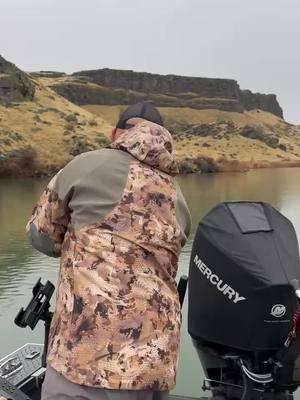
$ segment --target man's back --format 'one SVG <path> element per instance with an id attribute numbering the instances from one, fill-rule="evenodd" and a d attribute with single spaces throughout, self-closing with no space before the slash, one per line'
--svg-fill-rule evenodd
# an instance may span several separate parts
<path id="1" fill-rule="evenodd" d="M 56 176 L 42 198 L 33 215 L 30 225 L 31 239 L 47 254 L 61 255 L 61 265 L 56 307 L 51 329 L 48 358 L 48 364 L 72 382 L 83 385 L 112 389 L 149 390 L 168 390 L 174 387 L 178 355 L 180 320 L 180 308 L 175 280 L 180 249 L 189 228 L 189 215 L 180 191 L 175 183 L 176 165 L 170 154 L 171 143 L 170 134 L 159 125 L 146 122 L 138 125 L 113 143 L 112 148 L 83 154 L 75 159 Z M 41 243 L 41 235 L 48 233 L 52 241 Z"/>

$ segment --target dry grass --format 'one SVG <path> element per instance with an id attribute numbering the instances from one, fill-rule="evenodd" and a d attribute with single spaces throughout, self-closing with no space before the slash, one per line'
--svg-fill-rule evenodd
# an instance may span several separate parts
<path id="1" fill-rule="evenodd" d="M 252 126 L 257 127 L 266 132 L 270 132 L 276 134 L 280 137 L 280 143 L 287 145 L 292 145 L 294 151 L 284 151 L 279 148 L 275 149 L 258 140 L 250 139 L 237 134 L 232 135 L 228 141 L 226 138 L 216 139 L 210 136 L 206 137 L 194 136 L 176 139 L 174 145 L 174 155 L 177 160 L 204 158 L 212 160 L 218 160 L 218 164 L 215 168 L 222 171 L 246 170 L 250 168 L 256 168 L 298 165 L 300 158 L 300 132 L 299 128 L 291 126 L 281 119 L 272 114 L 258 110 L 248 111 L 242 113 L 228 112 L 216 110 L 199 110 L 184 108 L 170 108 L 160 108 L 160 111 L 166 124 L 170 125 L 175 123 L 202 124 L 206 124 L 226 122 L 232 122 L 237 129 L 247 126 Z M 126 106 L 114 106 L 86 105 L 85 109 L 107 120 L 113 125 L 117 122 L 120 111 Z"/>
<path id="2" fill-rule="evenodd" d="M 209 123 L 226 121 L 230 121 L 239 126 L 251 125 L 258 126 L 267 126 L 271 125 L 274 126 L 285 122 L 273 114 L 258 110 L 248 111 L 244 112 L 244 113 L 230 112 L 212 109 L 204 110 L 199 110 L 188 108 L 180 108 L 164 107 L 159 109 L 166 123 L 170 124 L 178 122 L 194 124 L 200 123 Z M 102 117 L 112 124 L 117 122 L 119 114 L 126 106 L 89 105 L 85 105 L 83 108 L 97 115 Z"/>
<path id="3" fill-rule="evenodd" d="M 86 105 L 81 107 L 84 108 L 84 109 L 98 116 L 100 116 L 113 125 L 117 123 L 120 112 L 127 107 L 122 105 L 118 106 L 114 106 L 96 105 Z"/>
<path id="4" fill-rule="evenodd" d="M 102 118 L 96 116 L 62 98 L 48 88 L 39 83 L 36 90 L 35 101 L 16 104 L 8 107 L 0 106 L 0 153 L 5 154 L 24 149 L 29 148 L 37 154 L 37 163 L 42 166 L 42 170 L 46 171 L 56 170 L 66 164 L 73 157 L 70 153 L 74 142 L 77 136 L 82 137 L 89 143 L 96 148 L 102 147 L 99 144 L 99 138 L 105 135 L 109 138 L 112 126 Z M 12 142 L 8 144 L 6 138 L 7 132 L 17 132 L 22 136 L 22 140 Z M 66 119 L 69 115 L 73 116 L 75 122 L 68 122 Z M 89 121 L 93 121 L 91 125 Z M 65 134 L 69 132 L 69 136 Z"/>
<path id="5" fill-rule="evenodd" d="M 294 161 L 299 160 L 299 157 L 291 153 L 278 149 L 274 149 L 257 140 L 248 139 L 239 135 L 233 135 L 230 140 L 222 139 L 217 139 L 204 137 L 193 137 L 188 139 L 184 139 L 175 142 L 175 147 L 174 154 L 177 159 L 181 159 L 188 155 L 193 158 L 202 155 L 216 159 L 221 157 L 225 157 L 228 159 L 237 159 L 237 160 L 250 162 L 251 160 L 256 161 L 266 160 L 267 161 L 281 161 L 285 159 L 288 161 Z M 204 143 L 209 145 L 209 147 L 202 146 Z M 300 146 L 298 146 L 299 152 L 300 154 Z M 233 153 L 235 157 L 232 156 Z"/>

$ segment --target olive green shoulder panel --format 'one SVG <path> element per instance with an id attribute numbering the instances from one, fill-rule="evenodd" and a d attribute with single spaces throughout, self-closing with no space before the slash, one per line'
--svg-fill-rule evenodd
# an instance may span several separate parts
<path id="1" fill-rule="evenodd" d="M 123 193 L 126 184 L 130 162 L 134 159 L 129 154 L 118 150 L 108 149 L 102 149 L 102 150 L 85 153 L 71 161 L 62 171 L 57 180 L 57 192 L 60 199 L 65 199 L 70 210 L 71 216 L 71 222 L 77 230 L 100 220 L 112 210 L 118 203 Z"/>

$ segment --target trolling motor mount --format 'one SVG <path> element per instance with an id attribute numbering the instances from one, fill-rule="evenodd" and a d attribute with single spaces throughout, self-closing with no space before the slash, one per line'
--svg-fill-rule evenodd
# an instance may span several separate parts
<path id="1" fill-rule="evenodd" d="M 55 289 L 54 285 L 48 280 L 44 286 L 41 282 L 41 277 L 32 289 L 33 296 L 25 310 L 24 310 L 23 306 L 15 318 L 15 324 L 20 327 L 24 328 L 28 326 L 33 330 L 37 324 L 40 320 L 44 321 L 45 328 L 44 345 L 44 351 L 42 359 L 42 366 L 45 367 L 46 365 L 46 359 L 48 344 L 48 340 L 51 322 L 53 315 L 53 313 L 49 311 L 50 305 L 50 301 Z"/>
<path id="2" fill-rule="evenodd" d="M 28 326 L 33 330 L 37 324 L 41 320 L 46 322 L 52 319 L 52 314 L 49 310 L 50 306 L 50 300 L 53 294 L 55 289 L 53 284 L 48 280 L 44 286 L 41 282 L 41 277 L 32 289 L 33 296 L 25 310 L 22 306 L 14 321 L 17 326 L 24 328 Z"/>

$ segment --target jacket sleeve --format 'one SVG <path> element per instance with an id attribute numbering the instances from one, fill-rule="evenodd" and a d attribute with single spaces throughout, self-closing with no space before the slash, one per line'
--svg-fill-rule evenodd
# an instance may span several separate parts
<path id="1" fill-rule="evenodd" d="M 192 223 L 191 219 L 191 215 L 183 195 L 179 186 L 177 182 L 176 183 L 177 194 L 176 215 L 179 224 L 181 228 L 182 239 L 181 240 L 181 246 L 183 247 L 185 244 L 191 232 L 191 227 Z"/>
<path id="2" fill-rule="evenodd" d="M 30 242 L 37 250 L 51 257 L 60 257 L 61 248 L 70 218 L 70 215 L 67 203 L 67 199 L 60 199 L 58 193 L 57 183 L 60 171 L 50 182 L 43 193 L 34 209 L 31 217 L 26 227 L 27 234 Z"/>

